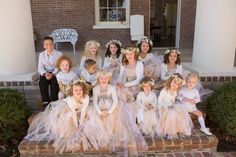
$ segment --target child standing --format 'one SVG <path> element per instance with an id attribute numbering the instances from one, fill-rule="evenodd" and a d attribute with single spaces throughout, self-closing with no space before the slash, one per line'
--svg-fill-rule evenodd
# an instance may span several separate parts
<path id="1" fill-rule="evenodd" d="M 139 60 L 142 61 L 142 62 L 144 66 L 144 76 L 147 76 L 155 80 L 158 80 L 161 74 L 160 65 L 162 62 L 158 57 L 154 57 L 154 56 L 151 52 L 152 50 L 153 42 L 149 39 L 146 37 L 143 38 L 137 42 L 137 46 L 139 49 L 140 50 L 139 55 Z"/>
<path id="2" fill-rule="evenodd" d="M 148 77 L 145 77 L 141 80 L 140 85 L 140 90 L 141 90 L 138 94 L 136 100 L 137 104 L 139 107 L 139 112 L 137 116 L 137 121 L 139 125 L 142 132 L 147 135 L 151 135 L 153 138 L 156 132 L 157 135 L 159 135 L 158 129 L 157 112 L 157 97 L 155 93 L 152 90 L 154 86 L 154 84 L 153 80 Z"/>
<path id="3" fill-rule="evenodd" d="M 60 72 L 56 74 L 56 76 L 59 86 L 59 90 L 58 97 L 59 99 L 63 99 L 64 97 L 69 95 L 70 91 L 70 83 L 77 79 L 79 79 L 78 78 L 74 71 L 71 70 L 72 66 L 72 62 L 68 56 L 62 55 L 57 61 L 57 68 L 60 69 Z"/>
<path id="4" fill-rule="evenodd" d="M 183 86 L 180 90 L 178 94 L 178 95 L 177 99 L 180 104 L 189 112 L 197 116 L 198 118 L 199 123 L 201 127 L 200 130 L 207 135 L 212 135 L 212 133 L 210 133 L 208 128 L 206 128 L 205 122 L 201 111 L 196 108 L 196 104 L 200 102 L 200 96 L 199 92 L 195 87 L 198 81 L 198 77 L 197 75 L 193 73 L 189 73 L 186 78 L 186 85 Z"/>
<path id="5" fill-rule="evenodd" d="M 96 41 L 92 40 L 88 41 L 87 41 L 84 47 L 85 47 L 84 54 L 81 59 L 80 65 L 80 69 L 81 71 L 84 67 L 84 64 L 87 59 L 94 59 L 92 60 L 96 61 L 97 67 L 98 68 L 100 69 L 102 66 L 102 60 L 100 54 L 100 43 Z"/>
<path id="6" fill-rule="evenodd" d="M 39 54 L 38 69 L 38 71 L 40 75 L 39 85 L 40 91 L 42 97 L 42 101 L 44 106 L 44 109 L 51 101 L 55 101 L 58 100 L 58 96 L 59 88 L 56 77 L 54 76 L 58 73 L 58 69 L 56 67 L 56 63 L 57 59 L 63 54 L 61 52 L 57 51 L 54 49 L 54 45 L 53 38 L 49 37 L 45 37 L 43 46 L 45 50 Z M 51 95 L 49 97 L 49 93 L 48 89 L 50 85 L 50 91 Z"/>
<path id="7" fill-rule="evenodd" d="M 118 79 L 118 76 L 120 68 L 121 60 L 122 60 L 121 47 L 122 46 L 120 41 L 118 40 L 110 40 L 106 45 L 107 50 L 105 56 L 103 68 L 112 73 L 112 81 L 114 81 Z"/>
<path id="8" fill-rule="evenodd" d="M 96 61 L 92 59 L 87 59 L 84 64 L 84 67 L 81 72 L 80 76 L 84 81 L 85 79 L 87 86 L 87 88 L 90 92 L 90 96 L 92 93 L 92 89 L 96 82 L 96 74 L 97 68 Z"/>
<path id="9" fill-rule="evenodd" d="M 187 111 L 186 111 L 181 107 L 179 105 L 175 105 L 177 94 L 177 92 L 180 87 L 182 83 L 182 79 L 181 75 L 177 73 L 170 76 L 171 77 L 167 80 L 165 88 L 162 89 L 158 98 L 158 104 L 160 120 L 160 126 L 161 132 L 164 136 L 168 135 L 168 138 L 174 138 L 176 137 L 178 133 L 182 133 L 186 135 L 191 135 L 191 130 L 193 126 L 192 121 Z"/>
<path id="10" fill-rule="evenodd" d="M 166 81 L 171 75 L 175 73 L 179 73 L 181 76 L 183 73 L 180 57 L 181 53 L 178 49 L 167 49 L 165 52 L 164 58 L 164 62 L 161 66 L 161 80 Z"/>

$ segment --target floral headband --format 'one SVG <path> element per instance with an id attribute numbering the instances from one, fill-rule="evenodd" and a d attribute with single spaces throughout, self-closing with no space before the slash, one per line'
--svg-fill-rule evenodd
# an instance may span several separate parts
<path id="1" fill-rule="evenodd" d="M 112 77 L 112 73 L 109 72 L 105 70 L 101 70 L 101 71 L 97 73 L 96 78 L 97 80 L 102 76 Z"/>
<path id="2" fill-rule="evenodd" d="M 71 83 L 70 82 L 70 86 L 79 85 L 87 83 L 84 81 L 86 80 L 80 79 L 78 79 L 76 80 Z"/>
<path id="3" fill-rule="evenodd" d="M 150 44 L 152 47 L 153 45 L 153 44 L 152 40 L 145 36 L 143 38 L 138 41 L 136 45 L 138 46 L 139 45 L 144 42 Z"/>
<path id="4" fill-rule="evenodd" d="M 165 52 L 165 54 L 169 54 L 171 52 L 175 52 L 179 55 L 182 53 L 177 49 L 167 49 Z"/>
<path id="5" fill-rule="evenodd" d="M 92 45 L 95 45 L 96 47 L 100 47 L 100 43 L 96 41 L 92 40 L 88 41 L 87 41 L 85 45 L 84 46 L 84 47 L 88 47 Z"/>
<path id="6" fill-rule="evenodd" d="M 175 74 L 173 74 L 169 77 L 172 78 L 173 78 L 182 82 L 183 82 L 183 78 L 180 77 L 182 76 Z"/>
<path id="7" fill-rule="evenodd" d="M 112 40 L 114 39 L 110 40 L 111 41 L 107 42 L 105 46 L 106 46 L 107 49 L 110 45 L 111 44 L 115 43 L 119 45 L 121 48 L 122 46 L 122 45 L 120 41 L 118 40 Z"/>
<path id="8" fill-rule="evenodd" d="M 152 79 L 149 81 L 141 81 L 140 86 L 141 87 L 145 84 L 150 84 L 153 88 L 154 84 L 154 80 Z"/>
<path id="9" fill-rule="evenodd" d="M 124 54 L 128 53 L 127 52 L 127 51 L 131 51 L 135 53 L 139 53 L 140 49 L 139 51 L 139 48 L 131 46 L 127 47 L 123 49 L 121 49 L 121 53 Z"/>

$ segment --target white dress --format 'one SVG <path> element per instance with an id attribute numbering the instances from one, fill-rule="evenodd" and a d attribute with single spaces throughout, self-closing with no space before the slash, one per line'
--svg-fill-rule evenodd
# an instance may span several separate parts
<path id="1" fill-rule="evenodd" d="M 178 103 L 176 104 L 179 104 L 183 106 L 188 112 L 192 112 L 197 110 L 196 105 L 196 104 L 193 104 L 183 101 L 184 97 L 185 98 L 196 100 L 194 101 L 197 103 L 201 101 L 199 92 L 196 88 L 190 89 L 189 89 L 184 85 L 179 91 L 178 93 L 177 100 Z"/>
<path id="2" fill-rule="evenodd" d="M 105 57 L 104 62 L 103 68 L 108 71 L 112 73 L 112 82 L 110 83 L 115 84 L 117 81 L 120 69 L 122 57 L 121 53 L 120 56 L 117 58 L 113 58 L 112 56 L 108 57 Z"/>
<path id="3" fill-rule="evenodd" d="M 139 56 L 139 60 L 143 63 L 144 67 L 144 76 L 147 76 L 155 80 L 158 80 L 161 74 L 161 65 L 157 63 L 161 62 L 159 60 L 159 58 L 155 57 L 154 56 L 152 53 L 146 53 L 148 54 L 144 57 L 146 58 L 141 58 L 143 57 Z"/>
<path id="4" fill-rule="evenodd" d="M 68 95 L 70 93 L 71 89 L 70 85 L 69 84 L 75 80 L 79 78 L 78 77 L 75 73 L 75 72 L 71 70 L 72 71 L 70 71 L 67 73 L 65 73 L 61 71 L 60 72 L 56 74 L 56 76 L 59 86 L 59 91 L 58 95 L 59 99 L 61 99 Z"/>
<path id="5" fill-rule="evenodd" d="M 26 134 L 25 139 L 33 141 L 45 141 L 49 142 L 53 141 L 53 146 L 55 150 L 61 153 L 65 151 L 74 151 L 70 148 L 75 146 L 70 144 L 70 143 L 75 133 L 79 134 L 80 139 L 77 142 L 77 149 L 80 149 L 82 145 L 84 149 L 90 147 L 90 143 L 83 134 L 83 128 L 86 123 L 86 114 L 89 102 L 89 98 L 87 95 L 82 99 L 81 103 L 76 102 L 75 98 L 72 96 L 65 98 L 66 99 L 56 101 L 51 103 L 46 107 L 44 112 L 40 112 L 33 120 L 29 127 L 27 135 Z"/>
<path id="6" fill-rule="evenodd" d="M 191 132 L 193 125 L 191 118 L 186 110 L 179 105 L 175 105 L 176 98 L 177 94 L 177 91 L 171 94 L 166 88 L 163 88 L 160 93 L 160 94 L 158 98 L 158 104 L 160 120 L 160 129 L 163 136 L 169 135 L 171 137 L 177 137 L 178 132 L 179 133 L 182 133 L 186 135 L 191 135 Z"/>
<path id="7" fill-rule="evenodd" d="M 138 93 L 136 100 L 137 104 L 139 108 L 139 111 L 137 115 L 137 120 L 139 124 L 141 130 L 144 134 L 154 136 L 154 134 L 160 135 L 159 134 L 159 124 L 157 112 L 157 98 L 156 94 L 152 91 L 147 95 L 142 91 Z M 150 105 L 152 106 L 152 109 L 148 109 L 147 106 Z"/>
<path id="8" fill-rule="evenodd" d="M 167 64 L 163 63 L 161 66 L 161 80 L 165 81 L 166 80 L 173 74 L 176 73 L 180 73 L 178 74 L 183 75 L 183 69 L 181 64 L 179 65 L 177 64 L 175 69 L 169 69 L 167 68 Z"/>
<path id="9" fill-rule="evenodd" d="M 125 106 L 122 101 L 118 101 L 116 90 L 115 86 L 108 85 L 107 89 L 102 89 L 99 85 L 94 87 L 93 92 L 93 110 L 86 126 L 85 132 L 90 142 L 98 148 L 107 147 L 112 151 L 116 151 L 116 149 L 122 147 L 123 149 L 127 149 L 135 153 L 138 151 L 143 151 L 147 149 L 147 145 L 144 138 L 139 131 L 135 123 L 129 115 Z M 105 110 L 110 114 L 106 117 L 101 117 L 101 112 Z"/>

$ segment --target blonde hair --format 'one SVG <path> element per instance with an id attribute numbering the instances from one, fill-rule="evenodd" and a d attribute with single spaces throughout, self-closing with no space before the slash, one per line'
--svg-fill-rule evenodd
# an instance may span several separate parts
<path id="1" fill-rule="evenodd" d="M 140 81 L 139 88 L 142 92 L 143 90 L 143 85 L 146 84 L 150 84 L 152 90 L 154 87 L 154 81 L 149 77 L 142 77 L 144 78 Z"/>
<path id="2" fill-rule="evenodd" d="M 60 68 L 60 66 L 61 62 L 65 60 L 68 61 L 69 65 L 69 71 L 70 71 L 72 67 L 72 63 L 71 59 L 67 56 L 65 55 L 61 55 L 63 56 L 59 57 L 56 63 L 56 66 L 59 70 Z"/>
<path id="3" fill-rule="evenodd" d="M 191 78 L 197 79 L 195 80 L 198 81 L 199 80 L 199 76 L 195 73 L 189 73 L 186 77 L 186 82 Z"/>
<path id="4" fill-rule="evenodd" d="M 84 54 L 83 54 L 87 59 L 90 55 L 90 50 L 91 46 L 95 46 L 97 48 L 96 57 L 97 59 L 100 55 L 100 43 L 96 41 L 92 40 L 89 41 L 88 40 L 84 46 L 85 47 L 84 51 Z"/>
<path id="5" fill-rule="evenodd" d="M 85 97 L 85 95 L 88 95 L 88 90 L 86 84 L 86 82 L 82 79 L 78 79 L 74 81 L 70 84 L 71 88 L 69 95 L 72 96 L 73 96 L 73 88 L 76 86 L 78 86 L 82 88 L 83 93 L 83 97 Z"/>
<path id="6" fill-rule="evenodd" d="M 181 85 L 183 81 L 183 77 L 178 73 L 174 73 L 174 74 L 170 76 L 168 80 L 166 81 L 165 86 L 167 89 L 168 91 L 170 89 L 171 83 L 172 81 L 176 79 L 177 80 L 181 82 Z"/>
<path id="7" fill-rule="evenodd" d="M 109 81 L 109 83 L 112 79 L 112 73 L 109 72 L 105 70 L 101 70 L 101 71 L 97 73 L 96 78 L 98 84 L 99 82 L 99 78 L 103 76 L 108 77 Z"/>

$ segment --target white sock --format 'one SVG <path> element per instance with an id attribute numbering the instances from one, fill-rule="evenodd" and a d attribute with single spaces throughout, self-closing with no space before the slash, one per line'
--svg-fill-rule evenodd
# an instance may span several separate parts
<path id="1" fill-rule="evenodd" d="M 198 120 L 200 125 L 202 129 L 206 128 L 205 122 L 203 117 L 201 116 L 202 117 L 198 117 Z"/>

